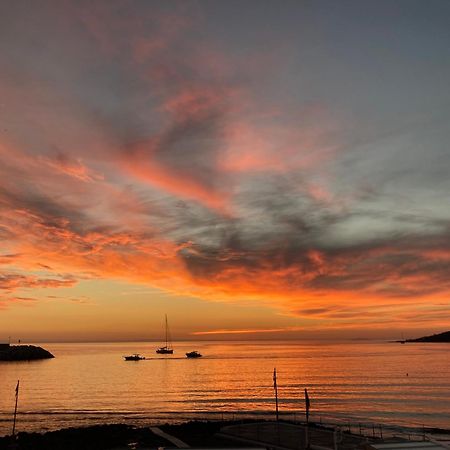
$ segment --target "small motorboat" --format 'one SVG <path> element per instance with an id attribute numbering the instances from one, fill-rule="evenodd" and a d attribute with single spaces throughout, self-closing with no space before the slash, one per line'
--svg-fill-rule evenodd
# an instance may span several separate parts
<path id="1" fill-rule="evenodd" d="M 132 354 L 134 355 L 125 356 L 123 357 L 125 361 L 135 361 L 144 360 L 145 358 L 145 357 L 138 354 Z"/>
<path id="2" fill-rule="evenodd" d="M 186 355 L 187 358 L 199 358 L 203 356 L 198 352 L 196 351 L 190 351 L 192 352 L 187 352 Z"/>

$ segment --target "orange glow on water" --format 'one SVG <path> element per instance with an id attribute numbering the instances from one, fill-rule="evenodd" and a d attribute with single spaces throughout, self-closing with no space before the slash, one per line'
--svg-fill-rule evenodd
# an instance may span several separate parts
<path id="1" fill-rule="evenodd" d="M 0 435 L 10 431 L 9 423 L 17 378 L 21 380 L 19 420 L 20 431 L 41 430 L 43 417 L 49 429 L 90 424 L 128 421 L 133 424 L 145 425 L 197 418 L 228 418 L 254 415 L 272 418 L 274 413 L 272 369 L 276 367 L 281 417 L 304 416 L 304 387 L 308 389 L 311 405 L 311 421 L 340 417 L 348 418 L 350 404 L 353 422 L 442 427 L 446 426 L 450 412 L 448 384 L 449 360 L 446 356 L 445 344 L 435 344 L 432 353 L 421 344 L 404 346 L 386 343 L 253 342 L 239 341 L 231 343 L 213 341 L 193 342 L 175 342 L 175 354 L 160 358 L 155 353 L 158 343 L 141 342 L 90 344 L 45 344 L 57 356 L 54 360 L 42 361 L 38 364 L 3 365 L 0 389 L 0 419 Z M 136 351 L 151 358 L 137 363 L 123 362 L 122 356 Z M 195 348 L 205 356 L 195 361 L 186 359 L 183 354 Z"/>

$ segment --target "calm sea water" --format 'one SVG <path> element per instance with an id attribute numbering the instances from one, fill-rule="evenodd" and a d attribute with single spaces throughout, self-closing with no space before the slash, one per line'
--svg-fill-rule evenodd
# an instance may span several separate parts
<path id="1" fill-rule="evenodd" d="M 276 365 L 278 376 L 280 411 L 301 418 L 304 410 L 304 387 L 308 388 L 314 420 L 338 417 L 355 422 L 361 421 L 450 428 L 450 344 L 340 343 L 254 342 L 216 342 L 180 342 L 175 344 L 175 354 L 164 357 L 155 354 L 156 343 L 43 344 L 57 357 L 51 360 L 28 362 L 0 362 L 0 435 L 10 433 L 16 382 L 21 381 L 18 422 L 18 431 L 45 430 L 99 423 L 131 422 L 140 425 L 200 417 L 216 418 L 254 414 L 272 414 L 274 409 L 272 373 Z M 137 352 L 152 359 L 136 362 L 124 362 L 122 356 Z M 205 355 L 201 359 L 187 360 L 184 353 L 195 349 Z"/>

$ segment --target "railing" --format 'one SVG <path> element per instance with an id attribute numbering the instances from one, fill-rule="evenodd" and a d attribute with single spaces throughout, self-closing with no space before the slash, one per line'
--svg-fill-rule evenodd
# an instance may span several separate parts
<path id="1" fill-rule="evenodd" d="M 319 425 L 332 431 L 336 430 L 340 434 L 348 434 L 379 440 L 394 438 L 400 438 L 413 441 L 423 441 L 432 439 L 432 436 L 423 425 L 416 424 L 402 425 L 388 425 L 384 423 L 371 421 L 363 418 L 350 418 L 320 414 L 314 414 L 310 416 L 310 423 Z M 226 421 L 237 421 L 247 419 L 276 420 L 276 416 L 275 412 L 252 411 L 237 411 L 231 412 L 202 412 L 182 413 L 177 417 L 171 416 L 178 421 L 193 420 Z M 305 424 L 305 414 L 300 412 L 279 412 L 279 419 L 285 421 L 297 424 Z"/>

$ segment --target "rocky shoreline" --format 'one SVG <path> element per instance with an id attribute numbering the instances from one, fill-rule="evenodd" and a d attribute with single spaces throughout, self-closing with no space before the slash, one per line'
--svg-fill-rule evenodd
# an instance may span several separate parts
<path id="1" fill-rule="evenodd" d="M 442 333 L 436 334 L 430 336 L 426 336 L 415 339 L 408 339 L 404 342 L 411 343 L 450 343 L 450 331 L 447 331 Z"/>
<path id="2" fill-rule="evenodd" d="M 12 346 L 6 345 L 0 349 L 0 361 L 26 361 L 48 359 L 55 358 L 50 352 L 46 350 L 41 347 L 30 345 L 18 345 Z"/>

